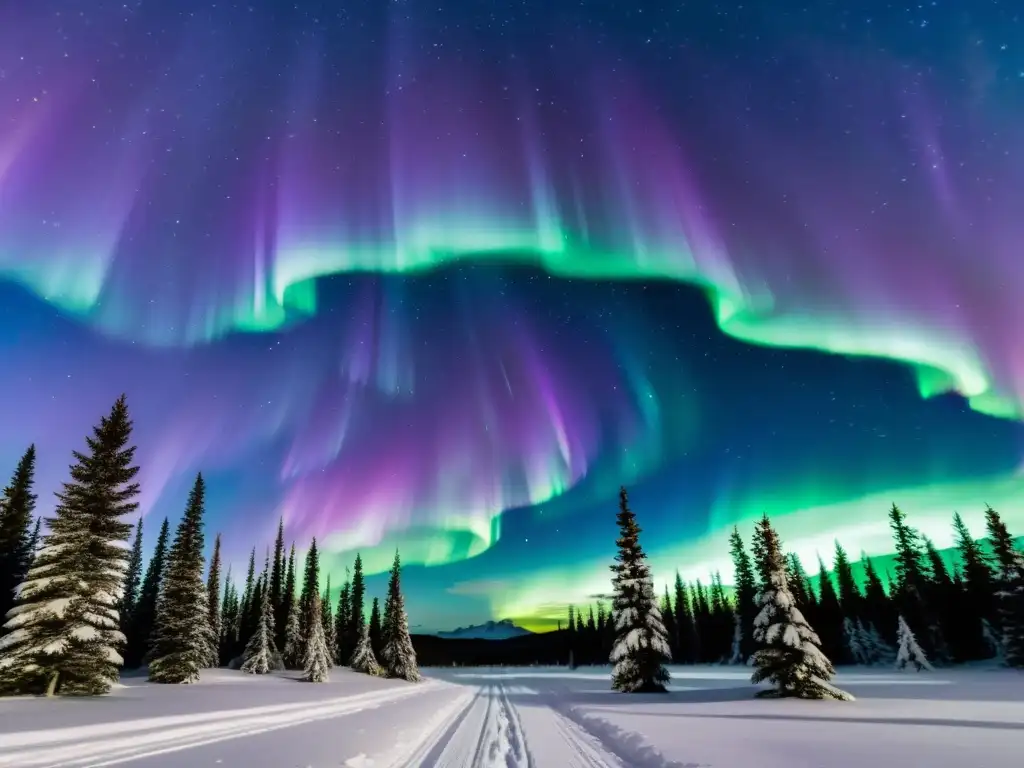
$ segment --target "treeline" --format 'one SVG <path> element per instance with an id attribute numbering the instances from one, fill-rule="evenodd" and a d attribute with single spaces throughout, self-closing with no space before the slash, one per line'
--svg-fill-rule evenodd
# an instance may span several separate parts
<path id="1" fill-rule="evenodd" d="M 172 539 L 170 521 L 163 519 L 149 564 L 143 571 L 143 521 L 139 518 L 130 548 L 132 526 L 124 519 L 137 513 L 139 488 L 128 406 L 123 395 L 86 439 L 86 450 L 75 452 L 68 479 L 58 493 L 54 514 L 43 521 L 35 518 L 35 447 L 28 448 L 0 499 L 0 616 L 7 616 L 0 634 L 0 694 L 92 695 L 106 693 L 124 668 L 147 666 L 151 682 L 190 683 L 198 680 L 203 669 L 224 665 L 257 675 L 283 669 L 303 670 L 306 681 L 323 682 L 337 663 L 364 673 L 419 680 L 401 588 L 401 563 L 396 551 L 383 611 L 375 597 L 367 620 L 365 579 L 358 554 L 350 577 L 342 587 L 336 610 L 331 607 L 329 579 L 322 593 L 319 554 L 314 538 L 299 573 L 294 544 L 285 555 L 284 526 L 280 521 L 272 558 L 269 549 L 258 573 L 255 547 L 240 590 L 229 573 L 221 578 L 221 536 L 216 537 L 208 570 L 204 560 L 205 481 L 198 474 Z"/>
<path id="2" fill-rule="evenodd" d="M 987 541 L 976 541 L 958 513 L 953 516 L 956 560 L 951 570 L 931 540 L 910 525 L 905 514 L 894 503 L 888 515 L 895 548 L 894 570 L 883 579 L 868 556 L 862 556 L 864 579 L 859 583 L 846 550 L 836 541 L 831 571 L 820 557 L 818 563 L 817 588 L 794 552 L 785 556 L 789 587 L 800 611 L 819 634 L 823 654 L 839 663 L 869 665 L 896 661 L 897 647 L 913 641 L 931 663 L 948 664 L 995 658 L 1012 667 L 1024 668 L 1024 559 L 1001 516 L 989 506 L 985 511 Z M 673 660 L 678 663 L 746 663 L 756 649 L 752 629 L 759 607 L 757 597 L 762 584 L 768 583 L 764 553 L 756 540 L 749 552 L 737 527 L 729 537 L 736 583 L 728 592 L 716 572 L 705 586 L 700 580 L 687 584 L 676 572 L 674 588 L 661 595 L 660 609 L 668 634 Z M 603 603 L 582 612 L 572 605 L 568 611 L 569 657 L 572 664 L 606 664 L 614 641 L 614 623 Z"/>

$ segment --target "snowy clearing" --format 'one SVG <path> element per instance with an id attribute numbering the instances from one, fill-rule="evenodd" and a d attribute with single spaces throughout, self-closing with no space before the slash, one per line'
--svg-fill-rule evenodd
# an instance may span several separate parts
<path id="1" fill-rule="evenodd" d="M 286 676 L 254 677 L 222 670 L 204 674 L 203 685 L 158 687 L 130 677 L 110 696 L 97 700 L 0 700 L 0 766 L 34 767 L 131 765 L 155 768 L 214 766 L 286 766 L 368 768 L 687 768 L 756 765 L 760 768 L 842 768 L 910 763 L 946 768 L 974 765 L 990 768 L 1017 765 L 1024 746 L 1024 674 L 992 669 L 899 673 L 886 670 L 859 670 L 837 676 L 837 682 L 858 697 L 857 702 L 758 700 L 743 668 L 675 667 L 669 695 L 623 695 L 608 690 L 609 672 L 598 669 L 425 669 L 428 681 L 414 685 L 335 670 L 328 685 L 302 684 Z"/>

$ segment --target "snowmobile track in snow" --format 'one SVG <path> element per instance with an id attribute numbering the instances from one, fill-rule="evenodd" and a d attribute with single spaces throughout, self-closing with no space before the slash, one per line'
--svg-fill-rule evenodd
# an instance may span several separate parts
<path id="1" fill-rule="evenodd" d="M 533 690 L 498 685 L 482 686 L 473 698 L 443 720 L 419 748 L 417 754 L 406 761 L 402 768 L 569 768 L 625 768 L 625 764 L 602 746 L 599 739 L 555 709 L 536 699 Z M 517 697 L 529 703 L 516 702 Z"/>

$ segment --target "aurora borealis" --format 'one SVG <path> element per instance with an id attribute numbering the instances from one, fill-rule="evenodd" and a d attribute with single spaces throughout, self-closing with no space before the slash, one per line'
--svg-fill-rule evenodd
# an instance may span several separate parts
<path id="1" fill-rule="evenodd" d="M 136 420 L 145 515 L 179 515 L 196 470 L 210 483 L 209 530 L 222 532 L 235 565 L 271 541 L 279 515 L 301 547 L 315 534 L 328 551 L 336 587 L 356 550 L 379 572 L 398 545 L 407 563 L 411 622 L 433 629 L 510 616 L 532 626 L 606 588 L 618 484 L 629 484 L 659 579 L 724 570 L 728 529 L 769 511 L 786 541 L 809 562 L 838 535 L 849 551 L 888 552 L 884 513 L 892 500 L 942 546 L 955 509 L 975 526 L 987 502 L 1024 530 L 1024 479 L 1020 479 L 1024 409 L 1024 51 L 1013 3 L 926 4 L 903 10 L 872 2 L 852 12 L 813 2 L 729 11 L 680 3 L 623 4 L 528 0 L 508 8 L 467 2 L 127 2 L 39 0 L 0 9 L 0 467 L 12 467 L 28 442 L 38 443 L 42 509 L 91 423 L 125 390 Z"/>

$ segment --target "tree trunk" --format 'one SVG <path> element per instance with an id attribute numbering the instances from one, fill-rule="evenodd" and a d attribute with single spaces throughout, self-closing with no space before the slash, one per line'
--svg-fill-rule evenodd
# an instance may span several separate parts
<path id="1" fill-rule="evenodd" d="M 46 697 L 50 697 L 54 696 L 56 691 L 57 685 L 59 681 L 59 672 L 54 672 L 50 679 L 45 693 Z"/>

